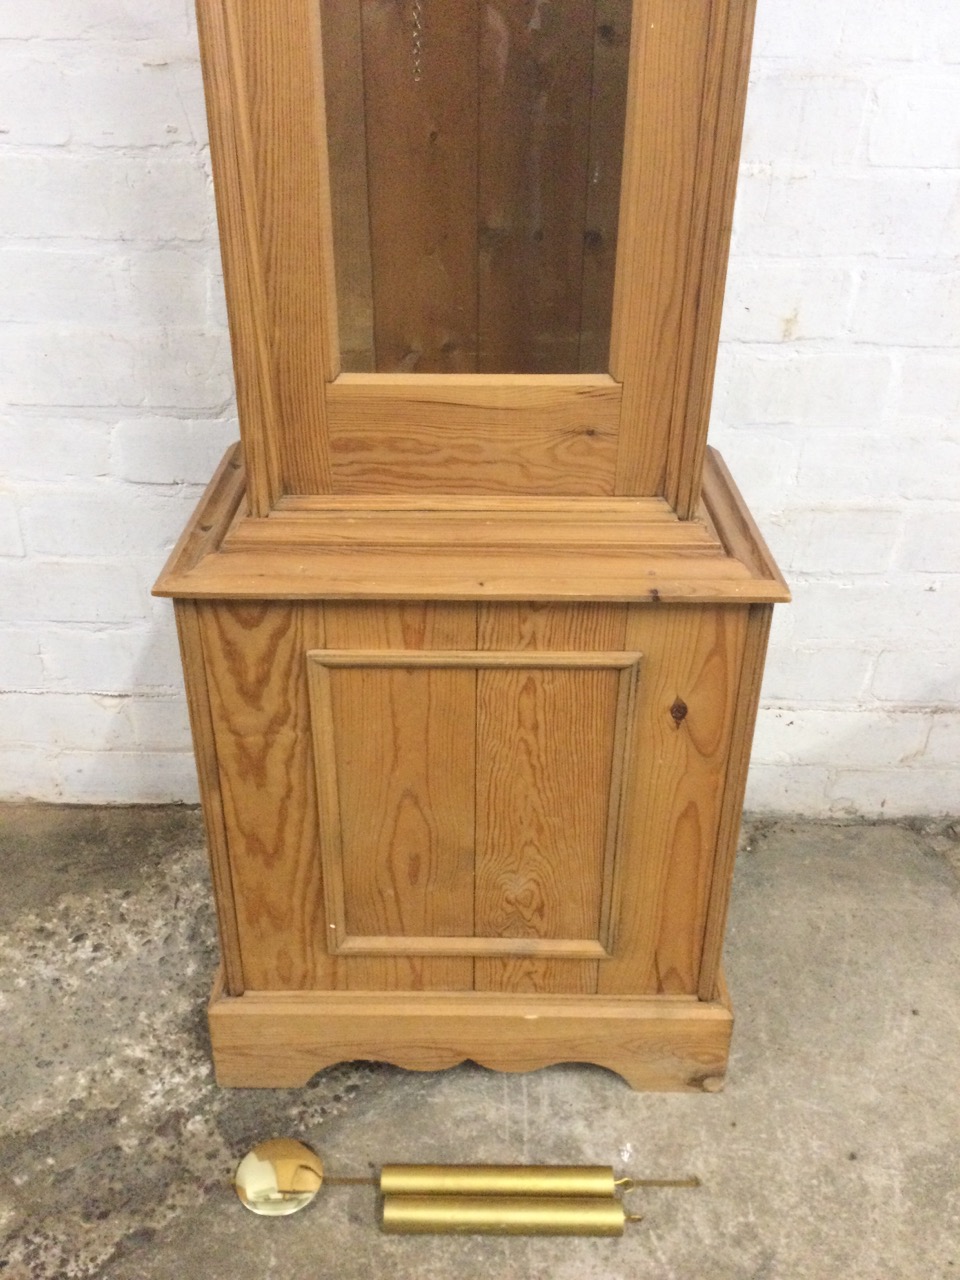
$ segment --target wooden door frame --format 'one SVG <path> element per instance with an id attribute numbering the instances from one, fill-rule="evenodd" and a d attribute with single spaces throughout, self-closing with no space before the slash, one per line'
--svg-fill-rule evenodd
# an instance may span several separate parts
<path id="1" fill-rule="evenodd" d="M 634 0 L 627 114 L 609 375 L 440 375 L 409 375 L 398 392 L 397 374 L 340 374 L 319 0 L 198 0 L 197 6 L 225 282 L 251 516 L 267 516 L 283 497 L 371 491 L 370 476 L 387 474 L 391 492 L 426 490 L 455 492 L 477 450 L 495 448 L 498 424 L 508 424 L 510 435 L 530 420 L 528 452 L 499 472 L 495 459 L 484 474 L 485 492 L 664 497 L 681 518 L 690 518 L 698 504 L 729 240 L 755 0 Z M 418 405 L 413 453 L 431 456 L 437 442 L 426 428 L 442 420 L 455 449 L 451 466 L 440 456 L 437 473 L 397 469 L 391 443 L 369 428 L 404 397 Z M 365 476 L 338 469 L 338 458 L 367 457 Z M 556 412 L 557 397 L 571 406 L 566 419 Z M 604 460 L 592 470 L 583 465 L 584 454 Z"/>

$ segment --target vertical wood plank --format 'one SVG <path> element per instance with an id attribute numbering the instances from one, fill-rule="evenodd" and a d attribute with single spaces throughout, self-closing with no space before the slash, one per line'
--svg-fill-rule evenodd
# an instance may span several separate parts
<path id="1" fill-rule="evenodd" d="M 747 87 L 756 0 L 729 0 L 715 6 L 712 16 L 714 31 L 705 75 L 697 200 L 692 227 L 688 319 L 678 365 L 679 394 L 678 404 L 682 414 L 672 431 L 665 493 L 682 520 L 694 517 L 699 503 L 732 224 Z"/>
<path id="2" fill-rule="evenodd" d="M 479 173 L 479 371 L 530 373 L 574 372 L 578 370 L 590 114 L 594 0 L 557 0 L 550 4 L 518 4 L 511 0 L 490 0 L 484 5 L 481 38 Z"/>
<path id="3" fill-rule="evenodd" d="M 321 0 L 327 131 L 331 182 L 331 198 L 341 370 L 355 372 L 374 371 L 372 270 L 367 185 L 367 163 L 360 0 Z"/>
<path id="4" fill-rule="evenodd" d="M 615 724 L 620 678 L 619 671 L 526 670 L 480 671 L 477 692 L 478 703 L 476 930 L 481 937 L 598 938 L 603 900 L 609 802 L 615 747 Z"/>
<path id="5" fill-rule="evenodd" d="M 393 0 L 361 0 L 370 221 L 371 225 L 376 369 L 382 372 L 470 372 L 476 369 L 477 83 L 477 3 L 424 4 L 420 78 L 416 79 L 413 5 Z"/>
<path id="6" fill-rule="evenodd" d="M 229 318 L 239 417 L 247 480 L 247 502 L 250 515 L 265 516 L 283 492 L 280 444 L 281 428 L 275 370 L 270 347 L 267 288 L 262 259 L 248 92 L 241 53 L 231 24 L 227 0 L 197 0 L 197 15 L 225 291 Z"/>
<path id="7" fill-rule="evenodd" d="M 472 936 L 473 930 L 475 715 L 476 673 L 468 670 L 402 669 L 331 670 L 330 679 L 341 829 L 346 930 L 350 936 Z"/>
<path id="8" fill-rule="evenodd" d="M 617 490 L 621 494 L 663 493 L 666 462 L 675 409 L 677 349 L 685 299 L 688 258 L 688 238 L 696 187 L 701 98 L 714 0 L 635 0 L 619 239 L 611 343 L 611 374 L 624 383 Z"/>
<path id="9" fill-rule="evenodd" d="M 697 994 L 705 926 L 724 797 L 728 755 L 735 729 L 741 663 L 746 640 L 748 608 L 741 606 L 683 606 L 643 605 L 631 607 L 626 644 L 644 653 L 643 674 L 637 707 L 634 764 L 636 782 L 627 812 L 627 847 L 637 853 L 621 865 L 619 918 L 615 926 L 615 957 L 601 966 L 599 990 L 607 994 Z"/>
<path id="10" fill-rule="evenodd" d="M 773 612 L 772 606 L 752 605 L 750 609 L 727 773 L 706 920 L 699 986 L 700 1000 L 714 1000 L 717 996 L 723 943 L 753 737 L 759 701 L 766 652 Z"/>
<path id="11" fill-rule="evenodd" d="M 250 137 L 252 180 L 244 183 L 256 205 L 276 396 L 279 409 L 278 451 L 284 492 L 297 493 L 330 492 L 325 420 L 325 381 L 339 370 L 319 7 L 315 0 L 223 0 L 243 82 Z"/>
<path id="12" fill-rule="evenodd" d="M 511 679 L 512 707 L 505 702 L 503 684 L 498 695 L 492 680 L 480 689 L 480 730 L 489 736 L 489 776 L 478 777 L 478 933 L 496 932 L 503 927 L 501 903 L 509 881 L 519 890 L 517 909 L 525 923 L 547 931 L 539 936 L 557 936 L 549 911 L 566 913 L 557 928 L 572 936 L 598 936 L 603 890 L 596 854 L 596 831 L 605 829 L 611 762 L 604 758 L 605 747 L 592 742 L 583 754 L 592 761 L 589 780 L 570 779 L 584 808 L 577 810 L 578 840 L 569 850 L 570 864 L 569 909 L 553 900 L 552 871 L 538 864 L 567 842 L 555 828 L 558 800 L 549 787 L 538 797 L 538 780 L 570 770 L 569 744 L 546 736 L 536 717 L 548 695 L 541 672 L 517 673 Z M 481 605 L 479 617 L 479 648 L 497 650 L 623 650 L 627 610 L 621 606 L 539 606 L 519 605 Z M 475 960 L 475 989 L 492 991 L 593 992 L 597 985 L 597 961 L 513 957 Z M 601 715 L 610 723 L 615 713 L 619 685 L 609 672 L 604 690 L 592 691 L 602 704 L 585 708 L 583 718 L 576 724 L 576 695 L 583 695 L 582 673 L 552 672 L 551 679 L 573 674 L 571 685 L 554 684 L 555 707 L 576 688 L 573 699 L 566 702 L 564 732 L 581 745 L 584 726 Z M 539 893 L 540 920 L 523 915 L 524 894 L 530 907 Z M 573 878 L 582 872 L 585 879 L 579 901 Z M 510 863 L 511 850 L 528 850 Z M 599 886 L 599 896 L 594 900 L 592 884 Z M 529 676 L 529 689 L 518 687 Z M 564 809 L 569 813 L 570 797 L 565 798 Z M 584 934 L 588 915 L 591 928 Z"/>
<path id="13" fill-rule="evenodd" d="M 174 600 L 174 607 L 198 777 L 218 926 L 225 995 L 241 995 L 244 989 L 243 970 L 230 863 L 230 855 L 218 766 L 217 751 L 210 705 L 206 668 L 196 601 Z"/>
<path id="14" fill-rule="evenodd" d="M 609 367 L 611 327 L 627 97 L 631 23 L 631 0 L 596 0 L 593 30 L 593 64 L 586 210 L 583 240 L 584 247 L 579 368 L 581 372 L 606 372 Z"/>
<path id="15" fill-rule="evenodd" d="M 201 602 L 197 606 L 207 670 L 212 723 L 215 737 L 245 985 L 248 990 L 330 989 L 342 984 L 338 961 L 327 953 L 310 723 L 304 653 L 323 644 L 320 610 L 316 604 Z"/>
<path id="16" fill-rule="evenodd" d="M 356 851 L 345 880 L 347 918 L 356 932 L 371 935 L 390 933 L 472 935 L 473 926 L 474 767 L 476 674 L 471 671 L 424 671 L 416 681 L 405 671 L 334 671 L 335 720 L 345 728 L 358 727 L 336 744 L 346 840 Z M 378 603 L 325 605 L 326 647 L 350 649 L 471 649 L 476 644 L 476 614 L 474 605 L 386 604 Z M 468 957 L 349 957 L 342 960 L 352 990 L 469 990 L 473 984 L 473 960 Z"/>

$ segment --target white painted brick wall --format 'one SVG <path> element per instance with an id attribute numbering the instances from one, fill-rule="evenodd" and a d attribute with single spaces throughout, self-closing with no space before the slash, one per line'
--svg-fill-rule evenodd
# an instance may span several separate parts
<path id="1" fill-rule="evenodd" d="M 712 434 L 722 448 L 794 586 L 795 604 L 777 612 L 748 798 L 753 809 L 821 814 L 935 814 L 960 811 L 960 45 L 960 7 L 955 0 L 761 0 Z M 0 348 L 3 366 L 0 453 L 0 796 L 85 801 L 194 800 L 196 791 L 170 606 L 149 598 L 150 583 L 236 426 L 194 26 L 189 0 L 0 0 Z"/>
<path id="2" fill-rule="evenodd" d="M 793 809 L 810 814 L 938 814 L 960 812 L 960 119 L 960 7 L 952 0 L 880 0 L 759 0 L 757 39 L 714 414 L 713 441 L 723 450 L 794 588 L 795 603 L 776 616 L 747 803 L 757 810 Z"/>

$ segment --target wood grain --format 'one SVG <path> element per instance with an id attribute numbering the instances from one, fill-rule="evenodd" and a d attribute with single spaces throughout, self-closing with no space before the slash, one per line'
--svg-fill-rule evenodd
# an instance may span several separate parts
<path id="1" fill-rule="evenodd" d="M 177 601 L 174 607 L 194 749 L 217 919 L 224 993 L 233 996 L 242 994 L 244 987 L 243 967 L 230 862 L 230 853 L 218 765 L 217 748 L 210 706 L 206 664 L 196 602 Z"/>
<path id="2" fill-rule="evenodd" d="M 213 154 L 243 439 L 253 513 L 264 516 L 284 493 L 324 493 L 334 487 L 328 446 L 335 450 L 340 492 L 408 486 L 454 491 L 665 494 L 685 518 L 696 509 L 742 115 L 753 0 L 635 0 L 611 345 L 611 373 L 624 386 L 618 430 L 544 438 L 532 404 L 515 419 L 502 403 L 486 415 L 490 435 L 471 424 L 472 406 L 451 403 L 421 434 L 400 416 L 395 439 L 381 422 L 328 433 L 325 389 L 339 368 L 319 9 L 311 0 L 199 0 Z M 574 184 L 569 167 L 593 137 L 590 175 L 610 169 L 617 111 L 611 86 L 622 73 L 623 44 L 602 0 L 591 33 L 584 0 L 563 0 L 564 19 L 584 37 L 564 44 L 561 23 L 539 32 L 512 30 L 512 9 L 489 10 L 505 24 L 518 75 L 501 118 L 478 142 L 478 6 L 431 6 L 433 49 L 444 48 L 443 69 L 426 59 L 421 82 L 411 75 L 408 16 L 403 6 L 367 1 L 363 6 L 363 55 L 379 73 L 367 76 L 364 112 L 377 313 L 387 348 L 377 367 L 463 371 L 476 368 L 478 309 L 476 251 L 478 148 L 500 154 L 497 128 L 517 140 L 510 109 L 527 116 L 532 82 L 538 112 L 556 99 L 557 137 L 539 139 L 536 111 L 527 133 L 542 170 L 507 182 L 513 143 L 489 171 L 488 260 L 497 257 L 499 187 L 542 201 L 527 229 L 526 266 L 488 271 L 490 281 L 513 281 L 513 292 L 490 304 L 519 335 L 504 341 L 524 361 L 523 342 L 556 344 L 550 333 L 567 328 L 575 293 L 577 308 L 607 288 L 611 237 L 600 225 L 612 186 Z M 359 111 L 346 112 L 359 160 L 336 204 L 349 295 L 360 298 L 367 269 Z M 356 101 L 356 10 L 346 4 L 330 20 L 330 43 L 350 53 L 336 60 L 338 101 Z M 576 110 L 574 85 L 589 85 L 592 60 L 594 93 L 589 109 Z M 516 285 L 517 271 L 540 275 L 540 294 Z M 342 115 L 330 137 L 339 158 L 345 147 Z M 513 324 L 530 302 L 543 323 Z M 365 301 L 348 324 L 364 332 Z M 554 233 L 551 210 L 564 208 L 563 229 Z M 549 366 L 576 369 L 582 353 Z M 577 401 L 570 386 L 561 386 L 559 399 Z M 588 250 L 582 291 L 584 218 Z M 491 26 L 481 61 L 491 61 Z M 458 93 L 440 92 L 452 74 Z M 350 332 L 348 350 L 367 340 Z"/>
<path id="3" fill-rule="evenodd" d="M 303 655 L 323 642 L 318 607 L 256 602 L 198 605 L 216 751 L 245 985 L 248 990 L 334 988 L 343 980 L 336 960 L 327 953 L 309 711 Z"/>
<path id="4" fill-rule="evenodd" d="M 368 168 L 363 76 L 362 27 L 359 0 L 320 0 L 326 116 L 330 175 L 332 226 L 337 292 L 337 306 L 341 369 L 357 371 L 374 369 L 373 292 L 367 177 Z"/>
<path id="5" fill-rule="evenodd" d="M 599 935 L 604 883 L 607 825 L 613 765 L 616 753 L 615 720 L 618 680 L 612 671 L 527 670 L 481 671 L 478 683 L 478 728 L 476 926 L 478 933 L 512 937 L 592 938 Z M 509 989 L 525 989 L 511 981 Z"/>
<path id="6" fill-rule="evenodd" d="M 251 542 L 205 541 L 204 528 L 219 529 L 229 523 L 242 497 L 242 474 L 231 469 L 208 489 L 176 554 L 172 555 L 154 589 L 156 594 L 197 598 L 347 599 L 593 601 L 646 601 L 654 603 L 770 603 L 789 600 L 789 593 L 717 454 L 708 453 L 706 494 L 715 517 L 716 532 L 706 522 L 679 522 L 659 499 L 578 499 L 561 518 L 554 499 L 390 495 L 367 503 L 346 497 L 302 500 L 304 507 L 283 506 L 283 517 L 250 522 Z M 379 513 L 422 512 L 424 539 L 412 541 L 406 534 L 385 545 L 371 544 L 369 529 Z M 354 518 L 355 540 L 313 541 L 308 531 L 310 520 L 338 522 L 345 532 Z M 603 546 L 592 539 L 596 516 L 623 525 L 622 541 L 617 534 Z M 500 521 L 521 520 L 515 545 L 495 532 Z M 446 522 L 462 502 L 462 522 L 454 539 Z M 528 536 L 542 514 L 544 539 Z M 569 536 L 579 518 L 583 537 Z M 302 521 L 292 542 L 291 520 Z M 566 531 L 554 539 L 558 518 Z M 440 522 L 428 536 L 434 517 Z"/>
<path id="7" fill-rule="evenodd" d="M 346 822 L 344 913 L 363 935 L 444 933 L 473 934 L 474 676 L 473 671 L 424 672 L 426 689 L 415 691 L 406 672 L 367 671 L 366 685 L 353 689 L 354 705 L 349 702 L 350 690 L 342 689 L 340 705 L 330 709 L 335 736 L 325 747 L 328 773 L 340 780 L 338 802 L 347 805 L 340 815 Z M 458 648 L 475 646 L 476 615 L 471 605 L 361 604 L 324 606 L 328 649 L 365 651 L 372 666 L 387 652 Z M 348 985 L 354 990 L 428 989 L 467 990 L 473 986 L 473 961 L 465 956 L 418 955 L 399 949 L 394 955 L 352 956 L 345 960 Z M 370 787 L 381 789 L 379 795 L 365 794 Z"/>
<path id="8" fill-rule="evenodd" d="M 644 675 L 635 723 L 634 786 L 627 816 L 627 846 L 639 856 L 622 860 L 614 957 L 600 968 L 600 992 L 697 994 L 706 915 L 734 726 L 749 611 L 737 606 L 630 608 L 626 643 L 644 652 Z"/>
<path id="9" fill-rule="evenodd" d="M 293 600 L 323 598 L 330 600 L 368 599 L 450 601 L 590 601 L 599 602 L 643 601 L 651 603 L 776 602 L 786 595 L 781 583 L 752 577 L 742 564 L 719 557 L 705 563 L 692 554 L 653 554 L 640 558 L 632 550 L 547 551 L 538 547 L 518 553 L 508 550 L 469 552 L 414 548 L 374 549 L 341 547 L 301 551 L 282 545 L 276 549 L 245 550 L 209 556 L 192 569 L 168 572 L 155 588 L 157 594 L 202 599 L 235 598 Z"/>
<path id="10" fill-rule="evenodd" d="M 723 529 L 722 540 L 727 553 L 746 566 L 754 576 L 767 578 L 780 584 L 781 594 L 776 598 L 781 602 L 790 602 L 790 591 L 778 567 L 722 457 L 715 449 L 708 449 L 703 488 L 703 506 L 714 528 Z"/>
<path id="11" fill-rule="evenodd" d="M 634 7 L 630 81 L 611 345 L 610 373 L 624 384 L 617 493 L 664 493 L 667 451 L 674 420 L 678 345 L 685 301 L 690 225 L 695 197 L 703 74 L 707 55 L 712 0 L 638 0 Z"/>
<path id="12" fill-rule="evenodd" d="M 707 907 L 698 991 L 702 1000 L 716 999 L 721 972 L 721 957 L 751 751 L 772 614 L 772 606 L 754 606 L 750 607 L 735 714 Z"/>
<path id="13" fill-rule="evenodd" d="M 618 257 L 610 370 L 625 383 L 617 493 L 663 493 L 684 519 L 695 513 L 704 452 L 730 232 L 755 0 L 636 0 L 634 30 Z"/>
<path id="14" fill-rule="evenodd" d="M 589 112 L 590 132 L 583 239 L 583 275 L 578 368 L 583 372 L 609 369 L 613 298 L 618 237 L 621 178 L 623 159 L 631 26 L 631 0 L 596 0 L 594 9 L 592 89 Z"/>
<path id="15" fill-rule="evenodd" d="M 393 377 L 344 375 L 329 387 L 329 427 L 334 489 L 341 493 L 569 493 L 602 495 L 613 492 L 621 389 L 607 376 L 573 376 L 560 380 L 538 377 L 426 376 Z"/>
<path id="16" fill-rule="evenodd" d="M 181 574 L 195 568 L 209 556 L 216 556 L 231 525 L 244 514 L 246 490 L 240 444 L 234 444 L 227 450 L 209 483 L 200 502 L 194 510 L 168 557 L 154 590 L 159 592 L 169 576 Z"/>
<path id="17" fill-rule="evenodd" d="M 313 711 L 329 933 L 339 955 L 590 957 L 606 954 L 598 935 L 606 886 L 617 856 L 625 742 L 631 726 L 624 704 L 632 701 L 639 655 L 627 653 L 328 649 L 307 654 Z M 524 680 L 546 688 L 548 704 L 559 688 L 561 707 L 547 706 L 536 743 L 530 740 L 529 723 L 520 726 L 520 760 L 515 759 L 514 718 L 526 721 Z M 519 838 L 527 866 L 510 866 L 506 888 L 499 843 L 514 849 Z M 492 726 L 484 733 L 484 682 L 496 707 Z M 538 903 L 517 928 L 511 917 L 532 894 Z M 591 721 L 589 692 L 604 682 L 596 724 Z M 570 775 L 596 762 L 599 768 L 585 785 Z M 535 807 L 536 847 L 528 838 L 530 808 Z M 584 859 L 591 863 L 590 876 L 578 874 Z M 552 808 L 537 806 L 545 792 Z"/>
<path id="18" fill-rule="evenodd" d="M 338 373 L 338 346 L 319 10 L 315 0 L 223 0 L 235 51 L 237 81 L 245 103 L 250 132 L 249 173 L 244 180 L 245 200 L 254 200 L 278 415 L 276 440 L 284 492 L 308 492 L 330 488 L 325 422 L 325 381 Z"/>
<path id="19" fill-rule="evenodd" d="M 695 258 L 689 269 L 695 285 L 695 314 L 690 325 L 688 356 L 681 355 L 679 375 L 684 417 L 679 427 L 672 432 L 665 493 L 683 520 L 692 517 L 697 508 L 703 471 L 730 242 L 748 79 L 756 0 L 729 0 L 729 4 L 715 6 L 718 39 L 711 41 L 711 54 L 706 70 L 699 163 L 698 208 L 695 212 L 691 251 Z M 719 23 L 725 19 L 721 42 Z"/>
<path id="20" fill-rule="evenodd" d="M 475 672 L 466 668 L 340 667 L 326 664 L 324 653 L 311 653 L 310 666 L 314 700 L 318 770 L 336 783 L 336 811 L 324 802 L 322 827 L 328 883 L 337 873 L 342 879 L 343 912 L 331 917 L 335 942 L 355 936 L 389 939 L 435 935 L 468 937 L 473 934 L 475 719 Z"/>
<path id="21" fill-rule="evenodd" d="M 364 955 L 473 956 L 516 956 L 542 958 L 597 959 L 605 957 L 608 953 L 600 941 L 584 939 L 453 936 L 394 935 L 347 937 L 337 953 L 345 956 Z"/>
<path id="22" fill-rule="evenodd" d="M 217 1082 L 233 1087 L 303 1087 L 315 1072 L 334 1063 L 359 1059 L 385 1061 L 413 1070 L 443 1070 L 467 1059 L 499 1071 L 528 1071 L 559 1062 L 589 1062 L 617 1072 L 636 1090 L 715 1091 L 721 1085 L 728 1054 L 733 1018 L 728 1004 L 662 997 L 634 998 L 417 993 L 366 994 L 353 992 L 249 994 L 231 1000 L 215 990 L 209 1010 Z"/>
<path id="23" fill-rule="evenodd" d="M 526 932 L 534 922 L 540 936 L 575 928 L 574 936 L 597 937 L 602 907 L 607 812 L 603 807 L 610 796 L 615 709 L 597 704 L 595 727 L 606 712 L 609 746 L 602 738 L 591 762 L 598 790 L 580 802 L 556 793 L 556 775 L 566 776 L 577 767 L 568 743 L 552 736 L 550 727 L 517 724 L 524 711 L 515 691 L 512 708 L 490 688 L 480 700 L 480 727 L 489 737 L 488 760 L 478 780 L 478 919 L 502 927 L 504 890 L 512 888 L 519 905 L 540 899 L 543 913 L 538 922 L 526 916 Z M 622 608 L 515 605 L 481 607 L 478 620 L 480 648 L 531 654 L 553 650 L 624 651 L 625 613 Z M 476 990 L 586 992 L 596 990 L 597 962 L 515 958 L 476 960 Z M 584 897 L 569 909 L 555 900 L 558 883 L 579 862 L 588 862 Z M 559 700 L 565 719 L 576 721 L 575 692 L 567 688 Z M 562 823 L 571 821 L 579 827 L 578 838 L 567 845 Z M 535 679 L 527 697 L 535 716 L 538 690 Z M 559 874 L 551 866 L 559 854 L 565 864 Z M 510 768 L 525 768 L 514 784 Z M 574 742 L 584 742 L 579 726 L 573 732 Z M 505 717 L 499 730 L 491 710 Z M 606 691 L 616 705 L 617 685 Z M 537 778 L 548 787 L 538 793 Z M 551 913 L 561 915 L 555 926 Z"/>
<path id="24" fill-rule="evenodd" d="M 477 4 L 431 4 L 423 17 L 427 26 L 419 80 L 414 67 L 412 17 L 407 4 L 368 0 L 362 6 L 367 165 L 373 270 L 374 326 L 377 370 L 457 372 L 476 369 L 477 81 Z"/>
<path id="25" fill-rule="evenodd" d="M 566 373 L 578 370 L 593 45 L 593 0 L 556 0 L 549 6 L 530 7 L 507 0 L 490 0 L 482 6 L 479 91 L 479 347 L 477 368 L 481 372 Z"/>
<path id="26" fill-rule="evenodd" d="M 262 259 L 259 210 L 254 179 L 254 141 L 249 118 L 249 94 L 229 0 L 197 0 L 197 15 L 221 252 L 243 446 L 248 482 L 246 494 L 251 514 L 262 517 L 271 509 L 283 490 L 281 458 L 283 429 L 269 337 L 267 282 Z"/>

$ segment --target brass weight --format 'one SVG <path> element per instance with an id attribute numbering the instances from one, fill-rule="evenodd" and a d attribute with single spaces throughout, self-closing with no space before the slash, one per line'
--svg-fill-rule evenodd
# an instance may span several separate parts
<path id="1" fill-rule="evenodd" d="M 610 1166 L 544 1166 L 388 1164 L 381 1167 L 379 1184 L 382 1195 L 507 1196 L 548 1196 L 613 1198 L 619 1189 L 630 1189 L 632 1182 L 627 1179 L 617 1180 Z"/>
<path id="2" fill-rule="evenodd" d="M 385 1233 L 402 1234 L 576 1235 L 581 1236 L 623 1236 L 626 1222 L 640 1220 L 629 1217 L 619 1199 L 594 1196 L 404 1195 L 384 1196 L 382 1226 Z"/>
<path id="3" fill-rule="evenodd" d="M 622 1236 L 626 1223 L 642 1220 L 627 1213 L 616 1193 L 642 1187 L 698 1187 L 700 1179 L 649 1179 L 617 1178 L 610 1166 L 399 1165 L 383 1165 L 379 1177 L 325 1177 L 322 1162 L 317 1154 L 296 1140 L 280 1139 L 258 1144 L 238 1166 L 234 1184 L 241 1201 L 253 1212 L 272 1216 L 293 1213 L 307 1206 L 323 1185 L 378 1185 L 383 1197 L 382 1227 L 385 1232 L 400 1234 L 500 1234 Z"/>

